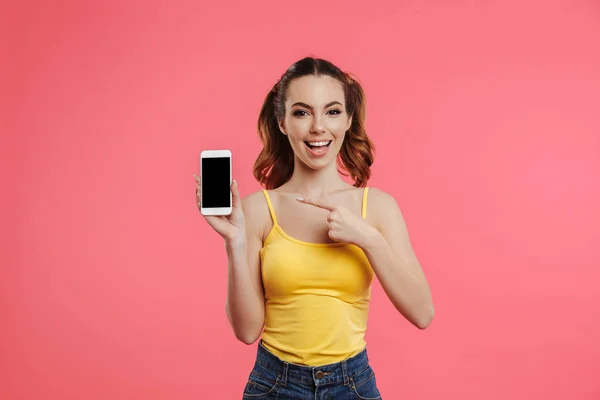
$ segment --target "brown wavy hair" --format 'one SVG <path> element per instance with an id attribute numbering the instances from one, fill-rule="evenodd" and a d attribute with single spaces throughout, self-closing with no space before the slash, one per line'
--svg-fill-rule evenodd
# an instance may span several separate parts
<path id="1" fill-rule="evenodd" d="M 268 94 L 261 108 L 258 121 L 258 132 L 263 148 L 254 164 L 253 174 L 257 181 L 267 189 L 274 189 L 284 184 L 291 178 L 294 167 L 294 155 L 288 137 L 280 132 L 278 121 L 284 119 L 287 90 L 291 81 L 297 78 L 309 75 L 320 76 L 329 76 L 339 81 L 343 86 L 347 113 L 352 119 L 351 125 L 346 134 L 337 159 L 338 171 L 346 176 L 350 175 L 354 181 L 354 187 L 365 187 L 371 174 L 370 168 L 374 160 L 375 147 L 365 131 L 366 112 L 365 95 L 361 85 L 349 74 L 344 72 L 330 62 L 322 59 L 306 57 L 293 64 L 281 77 Z"/>

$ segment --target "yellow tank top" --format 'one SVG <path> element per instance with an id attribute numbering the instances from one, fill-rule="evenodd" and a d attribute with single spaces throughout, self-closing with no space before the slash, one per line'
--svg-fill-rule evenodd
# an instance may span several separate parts
<path id="1" fill-rule="evenodd" d="M 290 237 L 279 225 L 267 190 L 263 190 L 273 222 L 273 227 L 266 238 L 260 253 L 263 285 L 265 290 L 265 325 L 262 337 L 263 345 L 282 360 L 301 365 L 317 366 L 338 362 L 355 355 L 364 349 L 373 274 L 371 266 L 362 249 L 352 244 L 336 243 L 310 243 Z M 368 188 L 364 188 L 362 204 L 362 218 L 366 217 Z"/>

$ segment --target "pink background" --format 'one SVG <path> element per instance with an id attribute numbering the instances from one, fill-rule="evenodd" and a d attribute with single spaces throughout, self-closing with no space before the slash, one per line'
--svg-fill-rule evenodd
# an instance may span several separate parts
<path id="1" fill-rule="evenodd" d="M 255 127 L 258 110 L 268 90 L 291 63 L 309 54 L 327 58 L 359 76 L 368 96 L 368 129 L 378 148 L 371 184 L 393 194 L 403 209 L 411 237 L 433 291 L 437 316 L 429 329 L 420 332 L 398 315 L 375 282 L 368 338 L 370 355 L 384 399 L 600 399 L 600 109 L 600 7 L 598 1 L 462 1 L 347 2 L 343 1 L 201 2 L 195 1 L 13 2 L 3 13 L 1 174 L 3 195 L 0 291 L 0 399 L 240 399 L 257 347 L 236 342 L 225 317 L 226 256 L 221 240 L 203 220 L 195 206 L 193 173 L 198 171 L 202 149 L 230 148 L 234 155 L 234 175 L 244 196 L 260 188 L 251 176 L 252 165 L 260 147 Z"/>

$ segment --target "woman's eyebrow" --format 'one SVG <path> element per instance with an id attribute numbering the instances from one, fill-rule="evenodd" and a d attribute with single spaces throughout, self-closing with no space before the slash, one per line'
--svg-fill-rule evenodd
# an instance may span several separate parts
<path id="1" fill-rule="evenodd" d="M 299 106 L 313 110 L 313 107 L 305 103 L 301 102 L 297 102 L 291 105 L 293 106 L 290 107 Z M 336 104 L 342 106 L 342 104 L 338 101 L 333 101 L 325 105 L 325 108 L 327 108 L 331 106 Z"/>

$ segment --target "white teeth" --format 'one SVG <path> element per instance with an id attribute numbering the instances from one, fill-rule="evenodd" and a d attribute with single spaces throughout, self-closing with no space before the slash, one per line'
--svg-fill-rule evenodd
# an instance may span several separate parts
<path id="1" fill-rule="evenodd" d="M 312 146 L 325 146 L 329 144 L 331 142 L 329 141 L 324 141 L 322 142 L 307 142 Z"/>

